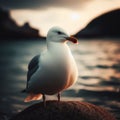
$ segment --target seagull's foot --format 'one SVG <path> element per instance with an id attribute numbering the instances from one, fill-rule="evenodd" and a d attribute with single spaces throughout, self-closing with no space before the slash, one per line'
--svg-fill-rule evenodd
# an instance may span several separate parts
<path id="1" fill-rule="evenodd" d="M 60 102 L 60 93 L 58 93 L 57 98 L 58 98 L 58 102 Z"/>
<path id="2" fill-rule="evenodd" d="M 46 98 L 44 93 L 43 95 L 43 101 L 44 109 L 46 106 Z"/>

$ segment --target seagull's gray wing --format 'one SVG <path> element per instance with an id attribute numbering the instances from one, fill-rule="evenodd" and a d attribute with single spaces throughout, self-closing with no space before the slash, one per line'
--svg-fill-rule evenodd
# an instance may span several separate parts
<path id="1" fill-rule="evenodd" d="M 26 89 L 25 89 L 20 92 L 24 92 L 22 93 L 26 92 L 28 91 L 26 91 L 28 87 L 28 83 L 31 77 L 36 71 L 39 67 L 39 61 L 40 55 L 36 55 L 36 56 L 32 58 L 32 59 L 28 65 L 28 69 L 27 78 L 27 82 Z"/>
<path id="2" fill-rule="evenodd" d="M 39 61 L 40 55 L 35 55 L 37 56 L 33 57 L 28 66 L 27 80 L 27 85 L 31 77 L 36 71 L 39 67 Z"/>

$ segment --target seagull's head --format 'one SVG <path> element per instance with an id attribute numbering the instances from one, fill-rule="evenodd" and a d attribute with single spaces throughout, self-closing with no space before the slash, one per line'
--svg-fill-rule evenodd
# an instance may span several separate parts
<path id="1" fill-rule="evenodd" d="M 56 27 L 52 27 L 48 32 L 47 37 L 47 41 L 54 42 L 59 42 L 63 43 L 67 41 L 70 41 L 74 43 L 77 43 L 77 39 L 73 37 L 68 35 L 62 28 Z"/>

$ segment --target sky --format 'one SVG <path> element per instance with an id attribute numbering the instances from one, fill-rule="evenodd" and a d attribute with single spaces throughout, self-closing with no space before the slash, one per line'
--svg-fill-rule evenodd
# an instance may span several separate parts
<path id="1" fill-rule="evenodd" d="M 40 30 L 40 34 L 44 36 L 46 36 L 47 32 L 51 27 L 56 26 L 62 27 L 64 29 L 69 33 L 72 34 L 74 34 L 86 26 L 91 20 L 97 16 L 98 16 L 105 12 L 119 8 L 120 8 L 120 0 L 0 0 L 0 6 L 6 9 L 10 10 L 11 16 L 17 23 L 18 25 L 22 25 L 26 22 L 29 22 L 31 26 L 36 28 Z"/>

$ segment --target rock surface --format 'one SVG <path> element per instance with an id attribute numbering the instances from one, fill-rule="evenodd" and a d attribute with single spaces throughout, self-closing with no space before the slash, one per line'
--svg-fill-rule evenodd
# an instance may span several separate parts
<path id="1" fill-rule="evenodd" d="M 103 14 L 97 17 L 90 22 L 85 28 L 78 32 L 75 36 L 79 38 L 87 38 L 102 37 L 120 37 L 120 9 L 116 9 L 118 10 L 114 10 Z"/>
<path id="2" fill-rule="evenodd" d="M 35 104 L 27 108 L 26 109 L 19 113 L 10 120 L 115 120 L 115 118 L 108 112 L 104 109 L 102 108 L 89 103 L 76 101 L 62 101 L 59 103 L 56 101 L 47 101 L 46 106 L 47 107 L 44 107 L 42 102 Z"/>

